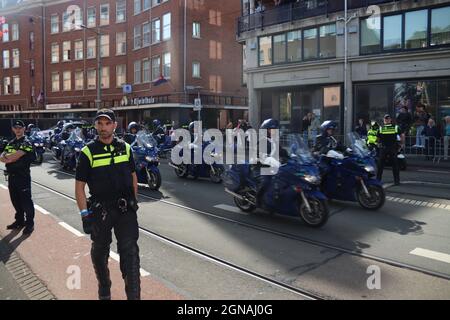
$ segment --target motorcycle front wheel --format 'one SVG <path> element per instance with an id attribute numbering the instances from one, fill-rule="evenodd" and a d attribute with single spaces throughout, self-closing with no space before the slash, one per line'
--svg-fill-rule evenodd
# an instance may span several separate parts
<path id="1" fill-rule="evenodd" d="M 234 202 L 239 209 L 244 212 L 251 212 L 255 210 L 256 208 L 256 206 L 249 202 L 250 201 L 240 199 L 236 197 L 234 197 Z"/>
<path id="2" fill-rule="evenodd" d="M 299 213 L 300 217 L 304 223 L 306 223 L 309 227 L 318 228 L 322 226 L 327 222 L 329 215 L 329 210 L 328 205 L 326 200 L 318 199 L 314 197 L 307 197 L 307 200 L 311 209 L 309 212 L 307 205 L 303 202 L 300 197 Z"/>
<path id="3" fill-rule="evenodd" d="M 215 167 L 217 168 L 214 168 L 214 172 L 211 168 L 210 173 L 210 180 L 214 183 L 221 183 L 222 181 L 223 169 L 219 167 Z"/>
<path id="4" fill-rule="evenodd" d="M 36 163 L 41 164 L 43 163 L 43 154 L 36 154 Z"/>
<path id="5" fill-rule="evenodd" d="M 159 190 L 159 189 L 161 185 L 161 181 L 162 181 L 160 172 L 155 172 L 148 170 L 146 170 L 147 176 L 147 182 L 150 189 L 155 191 Z"/>
<path id="6" fill-rule="evenodd" d="M 366 187 L 368 188 L 369 196 L 365 193 L 363 188 L 359 188 L 357 191 L 357 199 L 359 203 L 364 209 L 371 210 L 376 210 L 380 208 L 384 205 L 386 196 L 383 187 L 375 185 L 370 185 Z"/>

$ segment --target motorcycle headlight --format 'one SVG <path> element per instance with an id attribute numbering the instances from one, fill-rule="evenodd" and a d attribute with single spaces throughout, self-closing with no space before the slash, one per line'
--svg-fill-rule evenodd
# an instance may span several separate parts
<path id="1" fill-rule="evenodd" d="M 319 177 L 315 175 L 306 175 L 302 178 L 306 181 L 311 184 L 317 185 L 320 184 L 321 180 L 320 177 Z"/>
<path id="2" fill-rule="evenodd" d="M 39 143 L 34 143 L 34 146 L 39 147 Z"/>
<path id="3" fill-rule="evenodd" d="M 146 161 L 151 162 L 158 162 L 158 158 L 156 157 L 146 156 L 145 159 Z"/>
<path id="4" fill-rule="evenodd" d="M 44 146 L 44 143 L 40 143 L 39 146 L 42 147 Z"/>
<path id="5" fill-rule="evenodd" d="M 375 168 L 371 165 L 366 165 L 365 167 L 364 165 L 364 170 L 368 173 L 373 173 L 375 172 Z"/>
<path id="6" fill-rule="evenodd" d="M 79 148 L 74 148 L 75 152 L 81 152 L 81 149 Z"/>

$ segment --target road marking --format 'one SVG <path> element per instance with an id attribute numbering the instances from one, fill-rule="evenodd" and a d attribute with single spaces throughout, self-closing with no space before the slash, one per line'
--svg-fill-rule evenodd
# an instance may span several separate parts
<path id="1" fill-rule="evenodd" d="M 238 208 L 236 207 L 224 204 L 218 204 L 220 205 L 215 205 L 214 207 L 219 209 L 235 213 L 242 214 L 246 215 L 246 213 L 242 211 Z"/>
<path id="2" fill-rule="evenodd" d="M 83 234 L 76 229 L 64 222 L 59 222 L 59 226 L 60 225 L 77 236 L 80 237 L 84 237 L 84 234 Z"/>
<path id="3" fill-rule="evenodd" d="M 3 189 L 8 190 L 8 187 L 2 184 L 0 184 L 0 187 Z"/>
<path id="4" fill-rule="evenodd" d="M 435 203 L 423 201 L 407 199 L 400 198 L 388 196 L 387 195 L 386 200 L 393 202 L 399 202 L 397 203 L 407 204 L 415 206 L 419 206 L 432 208 L 441 209 L 450 211 L 450 205 L 439 203 Z M 218 206 L 215 206 L 225 210 L 232 211 L 225 208 L 222 208 Z M 229 207 L 233 208 L 234 207 L 228 206 Z"/>
<path id="5" fill-rule="evenodd" d="M 443 173 L 448 174 L 448 171 L 444 171 L 430 170 L 416 170 L 419 172 L 423 172 L 438 173 Z"/>
<path id="6" fill-rule="evenodd" d="M 448 254 L 438 252 L 430 250 L 419 248 L 417 248 L 410 252 L 410 254 L 419 256 L 424 257 L 435 260 L 448 263 L 450 264 L 450 255 Z"/>
<path id="7" fill-rule="evenodd" d="M 111 250 L 110 251 L 110 257 L 116 261 L 120 263 L 120 255 L 115 252 Z M 140 269 L 140 275 L 143 277 L 149 276 L 151 274 L 145 270 L 141 268 Z"/>
<path id="8" fill-rule="evenodd" d="M 49 212 L 43 208 L 38 205 L 34 205 L 34 208 L 41 212 L 42 214 L 46 215 L 50 215 L 50 212 Z"/>

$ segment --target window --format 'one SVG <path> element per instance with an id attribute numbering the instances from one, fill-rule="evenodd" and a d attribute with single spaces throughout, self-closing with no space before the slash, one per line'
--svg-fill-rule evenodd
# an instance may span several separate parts
<path id="1" fill-rule="evenodd" d="M 96 83 L 97 79 L 96 75 L 96 71 L 95 69 L 91 69 L 87 71 L 87 88 L 88 90 L 92 89 L 96 89 Z"/>
<path id="2" fill-rule="evenodd" d="M 15 24 L 12 24 L 12 39 L 10 40 L 15 41 L 19 40 L 19 25 L 17 23 L 13 23 Z"/>
<path id="3" fill-rule="evenodd" d="M 141 34 L 141 25 L 138 25 L 134 26 L 134 49 L 138 49 L 141 48 L 142 41 Z"/>
<path id="4" fill-rule="evenodd" d="M 395 15 L 391 16 L 387 16 L 383 17 L 383 50 L 393 50 L 402 48 L 402 15 Z"/>
<path id="5" fill-rule="evenodd" d="M 101 47 L 100 50 L 100 56 L 103 57 L 108 57 L 109 55 L 109 45 L 110 47 L 109 35 L 101 35 L 100 42 Z"/>
<path id="6" fill-rule="evenodd" d="M 152 0 L 152 6 L 160 5 L 159 4 L 163 1 L 159 0 Z"/>
<path id="7" fill-rule="evenodd" d="M 137 84 L 141 83 L 141 62 L 142 61 L 138 60 L 134 62 L 134 83 Z"/>
<path id="8" fill-rule="evenodd" d="M 304 47 L 304 59 L 312 59 L 317 58 L 318 54 L 317 49 L 318 51 L 318 48 L 317 43 L 318 45 L 317 36 L 317 28 L 312 28 L 314 29 L 308 29 L 303 31 Z"/>
<path id="9" fill-rule="evenodd" d="M 200 23 L 198 22 L 193 22 L 193 26 L 192 35 L 194 38 L 200 38 Z"/>
<path id="10" fill-rule="evenodd" d="M 87 27 L 95 27 L 96 25 L 96 8 L 94 7 L 89 7 L 87 10 Z"/>
<path id="11" fill-rule="evenodd" d="M 160 31 L 161 33 L 160 24 L 160 19 L 157 19 L 152 21 L 152 43 L 156 43 L 160 41 Z"/>
<path id="12" fill-rule="evenodd" d="M 287 35 L 287 61 L 290 62 L 294 62 L 303 60 L 302 59 L 302 55 L 301 32 L 302 31 L 298 30 L 296 31 L 288 32 Z"/>
<path id="13" fill-rule="evenodd" d="M 8 42 L 9 40 L 9 25 L 6 23 L 5 22 L 2 26 L 2 34 L 3 42 Z"/>
<path id="14" fill-rule="evenodd" d="M 94 38 L 92 38 L 87 40 L 87 59 L 97 58 L 96 57 L 96 39 Z"/>
<path id="15" fill-rule="evenodd" d="M 51 80 L 52 78 L 52 92 L 58 92 L 60 89 L 60 80 L 59 73 L 57 72 L 53 72 L 52 75 Z"/>
<path id="16" fill-rule="evenodd" d="M 69 41 L 64 41 L 63 44 L 63 61 L 70 61 L 71 59 L 70 53 L 71 49 L 71 42 Z"/>
<path id="17" fill-rule="evenodd" d="M 102 88 L 106 89 L 110 87 L 110 70 L 109 66 L 104 66 L 106 67 L 102 67 L 101 72 L 101 88 Z"/>
<path id="18" fill-rule="evenodd" d="M 143 83 L 147 83 L 150 82 L 150 60 L 148 59 L 146 59 L 142 61 L 143 67 L 143 80 L 142 78 Z"/>
<path id="19" fill-rule="evenodd" d="M 166 13 L 168 14 L 163 15 L 163 40 L 167 40 L 171 38 L 171 13 Z"/>
<path id="20" fill-rule="evenodd" d="M 134 15 L 136 15 L 140 13 L 141 11 L 141 0 L 134 0 Z"/>
<path id="21" fill-rule="evenodd" d="M 126 22 L 126 0 L 118 0 L 116 3 L 116 23 Z"/>
<path id="22" fill-rule="evenodd" d="M 67 32 L 71 30 L 71 25 L 70 16 L 69 12 L 65 11 L 64 11 L 62 15 L 63 17 L 63 32 Z"/>
<path id="23" fill-rule="evenodd" d="M 163 76 L 166 78 L 170 78 L 171 72 L 171 53 L 165 53 L 163 56 Z"/>
<path id="24" fill-rule="evenodd" d="M 58 63 L 59 61 L 59 44 L 57 43 L 53 43 L 51 47 L 51 62 L 54 63 Z"/>
<path id="25" fill-rule="evenodd" d="M 143 0 L 143 11 L 150 9 L 151 5 L 151 0 Z"/>
<path id="26" fill-rule="evenodd" d="M 19 49 L 13 49 L 12 52 L 12 56 L 13 60 L 12 67 L 14 68 L 18 68 L 20 66 L 20 62 L 19 62 L 20 60 L 19 55 L 20 57 Z"/>
<path id="27" fill-rule="evenodd" d="M 11 86 L 11 78 L 9 77 L 5 77 L 4 80 L 4 94 L 7 95 L 11 94 L 12 93 Z"/>
<path id="28" fill-rule="evenodd" d="M 10 68 L 10 51 L 8 50 L 3 50 L 3 68 L 6 69 Z"/>
<path id="29" fill-rule="evenodd" d="M 13 86 L 14 94 L 16 95 L 20 94 L 20 77 L 18 76 L 14 76 L 13 79 Z"/>
<path id="30" fill-rule="evenodd" d="M 56 14 L 51 16 L 51 33 L 54 34 L 59 32 L 59 16 Z"/>
<path id="31" fill-rule="evenodd" d="M 116 86 L 118 87 L 122 87 L 125 83 L 126 85 L 126 65 L 117 65 L 116 68 Z"/>
<path id="32" fill-rule="evenodd" d="M 144 23 L 142 27 L 143 38 L 143 42 L 142 46 L 145 47 L 149 45 L 150 45 L 151 41 L 151 26 L 150 22 L 146 22 L 148 23 Z"/>
<path id="33" fill-rule="evenodd" d="M 193 62 L 192 65 L 192 74 L 193 78 L 199 78 L 201 77 L 200 72 L 200 62 Z"/>
<path id="34" fill-rule="evenodd" d="M 381 36 L 381 30 L 380 17 L 369 17 L 369 18 L 361 20 L 360 30 L 361 36 L 360 54 L 371 54 L 380 52 L 381 48 L 381 39 L 380 34 Z"/>
<path id="35" fill-rule="evenodd" d="M 84 88 L 84 72 L 82 71 L 75 71 L 75 90 L 83 90 Z"/>
<path id="36" fill-rule="evenodd" d="M 245 73 L 247 66 L 247 60 L 246 53 L 247 45 L 245 44 L 243 44 L 242 51 L 242 81 L 243 85 L 246 85 L 247 83 L 248 77 L 246 71 Z"/>
<path id="37" fill-rule="evenodd" d="M 71 89 L 71 72 L 69 71 L 64 71 L 63 74 L 63 91 L 70 91 Z"/>
<path id="38" fill-rule="evenodd" d="M 449 19 L 450 13 L 450 7 L 446 7 L 442 8 L 436 9 L 431 10 L 431 41 L 430 45 L 432 46 L 445 45 L 450 44 L 450 23 Z"/>
<path id="39" fill-rule="evenodd" d="M 268 36 L 269 37 L 260 37 L 259 40 L 259 64 L 260 66 L 271 65 L 272 63 L 272 37 Z"/>
<path id="40" fill-rule="evenodd" d="M 161 60 L 159 56 L 152 58 L 152 80 L 156 80 L 160 77 L 161 73 L 161 67 L 160 69 L 161 61 Z"/>
<path id="41" fill-rule="evenodd" d="M 109 4 L 102 4 L 100 7 L 100 25 L 108 25 L 109 23 Z"/>
<path id="42" fill-rule="evenodd" d="M 126 32 L 121 32 L 116 34 L 116 55 L 125 55 L 126 53 Z"/>
<path id="43" fill-rule="evenodd" d="M 75 54 L 75 59 L 78 60 L 82 60 L 83 58 L 83 42 L 82 40 L 78 40 L 74 42 Z"/>
<path id="44" fill-rule="evenodd" d="M 273 36 L 273 63 L 282 63 L 286 61 L 286 34 L 279 34 L 281 35 L 277 35 Z"/>
<path id="45" fill-rule="evenodd" d="M 328 58 L 335 57 L 336 55 L 336 26 L 335 24 L 331 24 L 329 25 L 321 26 L 319 29 L 319 34 L 320 58 Z"/>
<path id="46" fill-rule="evenodd" d="M 428 16 L 428 10 L 422 10 L 418 11 L 414 11 L 405 13 L 405 49 L 421 48 L 425 48 L 427 45 Z"/>
<path id="47" fill-rule="evenodd" d="M 32 30 L 29 34 L 29 46 L 30 50 L 34 50 L 35 46 L 35 35 L 33 31 Z"/>

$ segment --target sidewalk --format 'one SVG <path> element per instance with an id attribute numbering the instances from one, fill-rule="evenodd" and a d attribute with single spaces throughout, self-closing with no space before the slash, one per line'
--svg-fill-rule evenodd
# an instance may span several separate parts
<path id="1" fill-rule="evenodd" d="M 21 264 L 14 259 L 19 255 L 56 299 L 71 300 L 97 300 L 97 282 L 90 257 L 91 242 L 89 238 L 74 228 L 60 221 L 55 217 L 41 210 L 36 210 L 35 223 L 35 231 L 28 237 L 23 236 L 22 232 L 6 230 L 6 226 L 13 221 L 14 210 L 10 202 L 8 191 L 2 186 L 0 190 L 0 234 L 1 242 L 13 249 L 1 259 L 6 267 L 11 266 L 16 267 Z M 179 300 L 184 298 L 147 272 L 141 269 L 141 298 L 148 300 Z M 114 300 L 118 299 L 122 300 L 126 299 L 124 288 L 124 282 L 121 275 L 117 255 L 112 252 L 109 262 L 112 284 L 111 293 Z M 10 286 L 6 295 L 14 299 L 20 299 L 20 289 L 8 279 Z M 0 279 L 7 277 L 2 270 L 0 264 Z M 24 271 L 20 269 L 14 270 L 13 275 L 17 275 Z M 114 244 L 110 247 L 114 248 Z"/>

